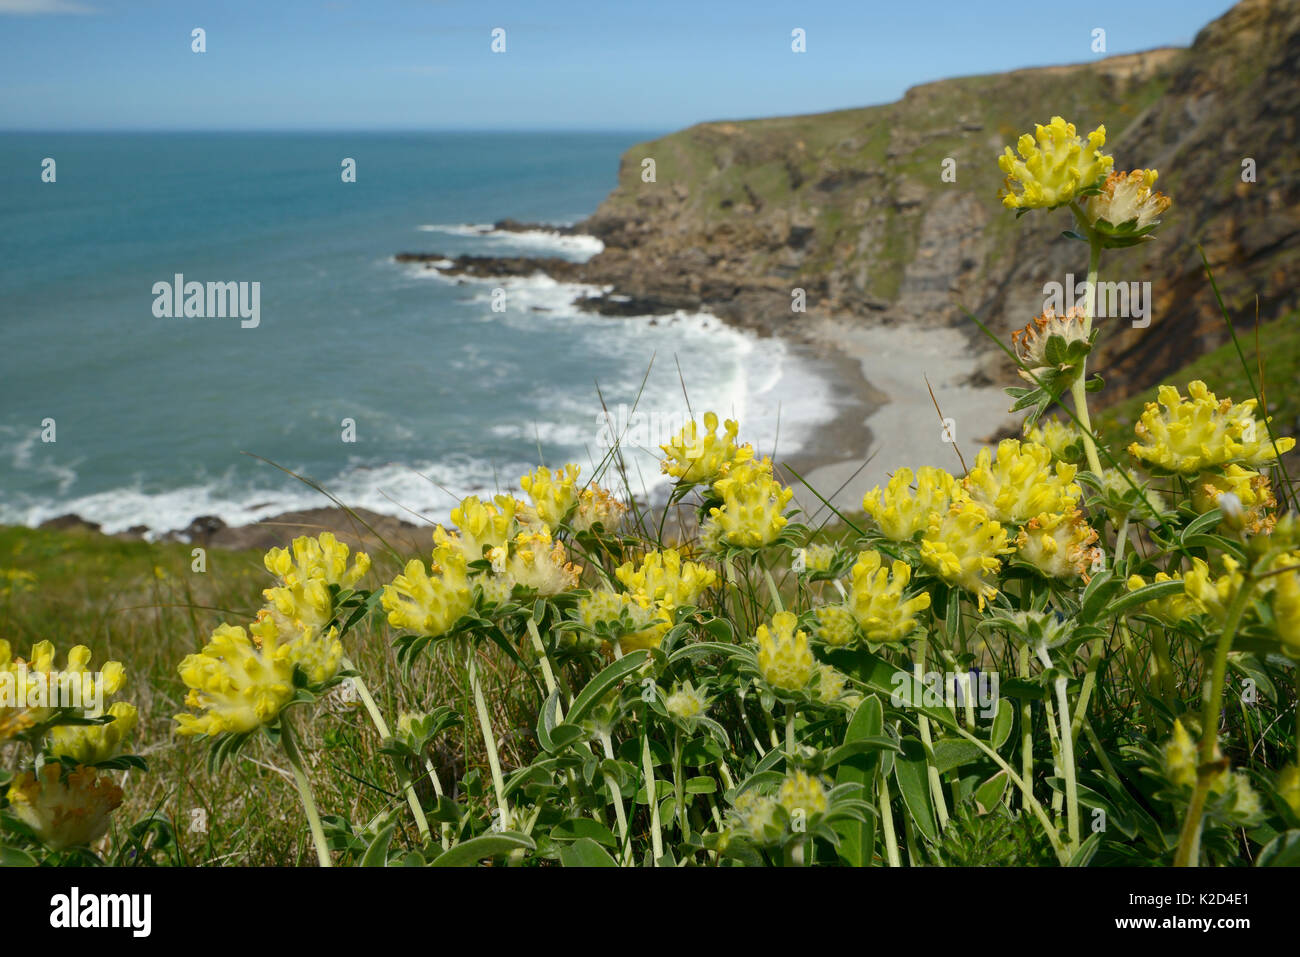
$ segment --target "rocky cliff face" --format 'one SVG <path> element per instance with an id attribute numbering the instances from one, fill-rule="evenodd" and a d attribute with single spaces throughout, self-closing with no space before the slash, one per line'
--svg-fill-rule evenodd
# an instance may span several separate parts
<path id="1" fill-rule="evenodd" d="M 1143 330 L 1117 319 L 1104 334 L 1110 399 L 1147 384 L 1227 335 L 1195 246 L 1202 245 L 1235 321 L 1252 324 L 1257 293 L 1263 319 L 1285 314 L 1300 302 L 1300 161 L 1296 150 L 1300 97 L 1300 1 L 1246 0 L 1202 31 L 1188 50 L 1163 49 L 1089 63 L 943 81 L 912 88 L 898 103 L 821 115 L 703 124 L 630 149 L 622 159 L 619 186 L 579 229 L 601 237 L 607 249 L 570 276 L 615 287 L 637 310 L 702 307 L 757 330 L 796 335 L 805 317 L 791 310 L 792 290 L 805 289 L 809 314 L 857 315 L 863 323 L 965 322 L 964 306 L 1004 335 L 1043 310 L 1043 283 L 1086 272 L 1086 246 L 1059 237 L 1070 224 L 1068 212 L 1016 218 L 1000 206 L 996 156 L 1022 132 L 1058 113 L 1085 129 L 1106 123 L 1109 149 L 1123 168 L 1157 167 L 1160 188 L 1175 199 L 1157 240 L 1139 249 L 1106 254 L 1102 279 L 1151 282 L 1152 322 Z M 1254 160 L 1256 183 L 1242 182 L 1243 160 Z M 643 182 L 643 159 L 655 160 L 655 182 Z"/>

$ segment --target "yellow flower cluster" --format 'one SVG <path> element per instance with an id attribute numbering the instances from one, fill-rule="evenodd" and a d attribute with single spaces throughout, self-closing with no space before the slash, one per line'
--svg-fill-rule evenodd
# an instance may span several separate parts
<path id="1" fill-rule="evenodd" d="M 328 585 L 336 585 L 344 589 L 352 588 L 369 570 L 370 560 L 367 554 L 359 551 L 351 567 L 347 566 L 350 551 L 347 545 L 339 542 L 331 532 L 325 532 L 316 538 L 302 536 L 294 539 L 290 549 L 272 548 L 263 556 L 266 569 L 287 584 L 315 579 L 321 580 Z"/>
<path id="2" fill-rule="evenodd" d="M 682 484 L 710 484 L 725 476 L 733 466 L 753 458 L 753 450 L 751 445 L 737 446 L 735 441 L 739 430 L 738 422 L 726 419 L 722 437 L 717 434 L 719 421 L 716 413 L 708 412 L 704 416 L 705 431 L 702 435 L 695 421 L 691 421 L 670 443 L 660 446 L 666 457 L 662 464 L 662 471 L 673 476 Z"/>
<path id="3" fill-rule="evenodd" d="M 758 644 L 758 666 L 764 680 L 772 688 L 787 691 L 797 691 L 806 688 L 811 680 L 816 667 L 807 634 L 797 628 L 797 617 L 789 611 L 780 611 L 773 616 L 771 629 L 765 624 L 759 626 L 755 639 Z"/>
<path id="4" fill-rule="evenodd" d="M 351 589 L 369 571 L 370 559 L 366 553 L 358 552 L 352 565 L 347 565 L 351 549 L 326 531 L 317 538 L 302 536 L 294 539 L 290 549 L 271 548 L 264 557 L 265 567 L 280 580 L 280 585 L 263 590 L 269 609 L 285 631 L 322 629 L 330 623 L 335 611 L 330 586 Z"/>
<path id="5" fill-rule="evenodd" d="M 27 659 L 13 657 L 9 642 L 0 638 L 0 743 L 53 720 L 62 709 L 81 716 L 95 716 L 96 705 L 119 692 L 126 682 L 125 669 L 120 661 L 107 661 L 97 670 L 92 670 L 92 653 L 85 645 L 78 645 L 69 649 L 64 667 L 57 667 L 55 646 L 47 640 L 36 643 Z"/>
<path id="6" fill-rule="evenodd" d="M 782 807 L 791 815 L 801 811 L 807 818 L 824 812 L 828 805 L 827 791 L 821 779 L 800 770 L 796 770 L 784 779 L 778 793 L 778 800 Z"/>
<path id="7" fill-rule="evenodd" d="M 507 495 L 498 495 L 490 502 L 483 502 L 476 496 L 467 496 L 450 514 L 457 531 L 449 532 L 440 525 L 436 527 L 433 534 L 435 546 L 459 550 L 467 563 L 482 560 L 486 550 L 502 547 L 516 534 L 518 526 L 516 516 L 525 509 L 524 503 Z"/>
<path id="8" fill-rule="evenodd" d="M 381 602 L 392 626 L 422 635 L 438 636 L 445 633 L 468 611 L 472 600 L 472 591 L 467 574 L 465 556 L 445 545 L 434 549 L 431 569 L 427 571 L 423 562 L 417 559 L 410 560 L 393 582 L 384 586 Z"/>
<path id="9" fill-rule="evenodd" d="M 699 597 L 717 582 L 717 572 L 695 561 L 684 561 L 679 551 L 672 548 L 646 553 L 639 567 L 629 561 L 615 569 L 615 577 L 629 592 L 641 595 L 652 601 L 666 601 L 670 607 L 695 604 Z"/>
<path id="10" fill-rule="evenodd" d="M 697 717 L 703 714 L 707 707 L 707 701 L 702 691 L 695 689 L 689 680 L 674 688 L 665 700 L 665 706 L 669 713 L 680 719 L 689 719 Z"/>
<path id="11" fill-rule="evenodd" d="M 1279 437 L 1275 452 L 1265 424 L 1256 420 L 1254 398 L 1235 404 L 1228 398 L 1221 400 L 1199 379 L 1188 384 L 1188 396 L 1184 397 L 1172 386 L 1162 385 L 1158 391 L 1158 402 L 1148 403 L 1134 430 L 1138 440 L 1129 446 L 1129 451 L 1136 459 L 1166 471 L 1190 475 L 1236 463 L 1254 466 L 1271 465 L 1279 454 L 1294 448 L 1295 438 Z"/>
<path id="12" fill-rule="evenodd" d="M 1244 580 L 1237 561 L 1225 554 L 1222 558 L 1224 570 L 1217 578 L 1211 576 L 1209 565 L 1200 558 L 1192 558 L 1193 568 L 1184 575 L 1184 587 L 1186 595 L 1194 602 L 1198 609 L 1221 623 L 1225 620 L 1228 608 Z"/>
<path id="13" fill-rule="evenodd" d="M 1079 454 L 1077 446 L 1083 435 L 1073 423 L 1064 423 L 1053 417 L 1045 420 L 1040 420 L 1024 434 L 1029 442 L 1039 444 L 1048 448 L 1054 461 L 1069 462 L 1076 461 Z"/>
<path id="14" fill-rule="evenodd" d="M 1192 504 L 1198 513 L 1204 513 L 1220 505 L 1220 500 L 1224 494 L 1232 494 L 1243 511 L 1241 523 L 1245 530 L 1251 534 L 1267 533 L 1275 524 L 1276 518 L 1271 511 L 1277 504 L 1268 476 L 1232 462 L 1219 472 L 1204 471 L 1192 482 Z"/>
<path id="15" fill-rule="evenodd" d="M 599 486 L 592 485 L 586 488 L 579 494 L 577 507 L 570 519 L 570 525 L 576 532 L 590 531 L 597 523 L 607 531 L 615 531 L 628 506 L 617 500 L 610 492 Z"/>
<path id="16" fill-rule="evenodd" d="M 106 774 L 99 774 L 94 768 L 80 767 L 65 773 L 59 762 L 50 762 L 35 772 L 24 772 L 17 776 L 7 792 L 11 810 L 17 818 L 30 827 L 43 844 L 56 851 L 90 844 L 106 834 L 110 813 L 123 803 L 123 790 Z"/>
<path id="17" fill-rule="evenodd" d="M 1018 557 L 1032 565 L 1046 577 L 1059 579 L 1081 577 L 1086 581 L 1090 578 L 1090 569 L 1100 561 L 1103 552 L 1093 544 L 1098 540 L 1098 533 L 1090 527 L 1079 510 L 1073 508 L 1063 513 L 1042 513 L 1031 519 L 1019 532 L 1015 542 Z"/>
<path id="18" fill-rule="evenodd" d="M 817 611 L 816 635 L 820 639 L 830 646 L 841 646 L 849 644 L 858 634 L 855 614 L 845 605 L 835 604 L 821 606 Z"/>
<path id="19" fill-rule="evenodd" d="M 983 506 L 973 502 L 954 502 L 946 512 L 932 514 L 929 526 L 920 543 L 921 560 L 947 582 L 976 594 L 981 610 L 986 602 L 998 593 L 987 577 L 1001 569 L 1001 556 L 1014 550 L 1008 543 L 1006 530 L 986 512 Z"/>
<path id="20" fill-rule="evenodd" d="M 138 713 L 135 705 L 127 702 L 114 702 L 105 713 L 114 720 L 106 724 L 84 725 L 63 725 L 52 728 L 50 734 L 50 752 L 57 757 L 65 757 L 83 765 L 91 765 L 110 760 L 123 752 L 125 742 L 138 724 Z"/>
<path id="21" fill-rule="evenodd" d="M 723 501 L 723 506 L 712 508 L 701 534 L 705 541 L 749 548 L 759 548 L 772 542 L 781 532 L 789 520 L 782 514 L 793 496 L 793 490 L 782 486 L 773 476 L 770 458 L 758 462 L 746 461 L 735 465 L 727 474 L 713 483 L 714 490 Z"/>
<path id="22" fill-rule="evenodd" d="M 1300 659 L 1300 571 L 1290 571 L 1277 575 L 1274 591 L 1274 603 L 1273 608 L 1277 631 L 1285 652 L 1291 658 Z M 1283 556 L 1283 560 L 1288 565 L 1300 564 L 1300 555 L 1294 554 Z"/>
<path id="23" fill-rule="evenodd" d="M 1022 524 L 1045 512 L 1067 513 L 1076 506 L 1082 494 L 1079 486 L 1072 481 L 1077 471 L 1076 466 L 1060 462 L 1053 463 L 1051 451 L 1045 446 L 1007 438 L 999 443 L 995 462 L 988 447 L 980 449 L 975 464 L 964 481 L 965 488 L 972 499 L 986 508 L 991 518 L 1001 523 Z"/>
<path id="24" fill-rule="evenodd" d="M 576 485 L 580 469 L 576 464 L 568 464 L 553 473 L 545 467 L 540 467 L 532 474 L 523 476 L 520 480 L 521 487 L 529 496 L 538 519 L 550 528 L 558 528 L 578 502 L 580 492 Z"/>
<path id="25" fill-rule="evenodd" d="M 895 560 L 887 570 L 879 552 L 873 550 L 862 551 L 852 570 L 852 584 L 846 603 L 853 617 L 867 639 L 874 642 L 897 642 L 909 636 L 917 627 L 916 614 L 930 607 L 931 597 L 926 591 L 906 599 L 903 594 L 910 581 L 911 569 L 905 562 Z"/>
<path id="26" fill-rule="evenodd" d="M 656 603 L 640 593 L 634 595 L 601 588 L 593 590 L 589 595 L 578 600 L 575 610 L 576 620 L 592 631 L 602 625 L 607 632 L 620 622 L 626 623 L 618 627 L 616 638 L 619 650 L 625 654 L 635 650 L 657 647 L 669 626 L 670 609 L 664 602 Z"/>
<path id="27" fill-rule="evenodd" d="M 999 167 L 1006 175 L 1003 204 L 1010 209 L 1053 208 L 1070 203 L 1080 191 L 1097 183 L 1113 167 L 1113 157 L 1101 153 L 1107 135 L 1103 125 L 1089 134 L 1086 141 L 1080 139 L 1073 124 L 1056 115 L 1047 126 L 1037 125 L 1034 135 L 1022 134 L 1017 143 L 1018 159 L 1009 146 L 999 160 Z"/>
<path id="28" fill-rule="evenodd" d="M 924 466 L 915 473 L 916 493 L 911 493 L 910 488 L 914 477 L 911 469 L 904 467 L 894 472 L 884 491 L 878 486 L 867 493 L 863 501 L 863 508 L 872 518 L 884 536 L 894 541 L 908 541 L 927 529 L 932 515 L 945 512 L 953 502 L 965 498 L 965 493 L 957 479 L 942 469 Z"/>
<path id="29" fill-rule="evenodd" d="M 275 720 L 294 695 L 293 675 L 295 667 L 300 668 L 310 684 L 320 684 L 336 676 L 344 653 L 335 628 L 324 634 L 315 629 L 285 630 L 266 609 L 248 629 L 227 624 L 218 626 L 201 652 L 187 656 L 178 667 L 182 680 L 190 690 L 185 702 L 188 707 L 201 711 L 198 715 L 186 713 L 175 715 L 181 735 L 246 733 Z"/>

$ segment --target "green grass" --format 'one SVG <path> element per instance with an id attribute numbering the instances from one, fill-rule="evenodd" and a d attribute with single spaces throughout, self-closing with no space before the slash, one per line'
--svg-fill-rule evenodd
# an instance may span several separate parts
<path id="1" fill-rule="evenodd" d="M 191 545 L 124 541 L 85 531 L 0 527 L 0 637 L 10 641 L 15 655 L 26 657 L 33 643 L 49 639 L 62 659 L 68 648 L 83 643 L 94 653 L 92 667 L 115 658 L 127 667 L 128 683 L 120 697 L 137 705 L 141 718 L 132 740 L 149 765 L 149 773 L 116 772 L 126 796 L 109 837 L 111 847 L 123 846 L 122 829 L 156 812 L 174 822 L 178 846 L 157 851 L 152 859 L 162 863 L 264 865 L 313 864 L 315 858 L 283 752 L 258 736 L 231 765 L 210 776 L 205 767 L 207 744 L 176 736 L 172 716 L 183 709 L 184 688 L 176 672 L 182 657 L 201 648 L 214 627 L 223 621 L 246 626 L 264 602 L 261 591 L 273 583 L 258 551 L 207 551 L 205 573 L 192 571 Z M 298 720 L 305 758 L 317 768 L 312 782 L 323 814 L 342 814 L 360 828 L 395 806 L 405 807 L 374 727 L 360 705 L 333 699 L 316 706 L 334 715 L 329 721 Z M 440 652 L 425 656 L 408 676 L 397 666 L 383 621 L 371 620 L 350 631 L 345 645 L 391 727 L 402 710 L 426 710 L 448 703 L 468 714 L 462 662 L 452 663 Z M 517 673 L 487 655 L 479 666 L 497 726 L 507 734 L 502 760 L 508 764 L 519 754 L 519 708 L 536 710 L 536 701 L 518 691 Z M 374 589 L 395 574 L 393 562 L 374 549 L 375 567 L 361 585 Z M 469 768 L 487 770 L 477 737 L 468 739 Z M 18 744 L 0 745 L 0 768 L 14 767 Z M 197 810 L 206 815 L 208 829 L 192 828 Z M 398 824 L 416 837 L 408 814 Z"/>

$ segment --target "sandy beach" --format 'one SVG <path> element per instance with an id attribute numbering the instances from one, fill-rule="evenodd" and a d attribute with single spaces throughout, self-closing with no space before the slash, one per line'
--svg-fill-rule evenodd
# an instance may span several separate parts
<path id="1" fill-rule="evenodd" d="M 887 327 L 822 318 L 805 330 L 812 341 L 858 365 L 872 401 L 860 426 L 866 434 L 866 453 L 836 456 L 823 445 L 818 450 L 822 457 L 804 459 L 808 470 L 798 469 L 808 484 L 842 512 L 860 512 L 863 495 L 900 467 L 939 466 L 960 474 L 963 458 L 970 465 L 980 447 L 1016 423 L 1008 412 L 1011 402 L 1001 385 L 971 385 L 972 375 L 988 361 L 986 352 L 977 352 L 963 330 L 949 326 L 892 325 Z M 810 522 L 825 521 L 827 509 L 806 488 L 796 493 Z M 955 441 L 947 441 L 935 400 L 951 423 Z M 828 431 L 852 436 L 852 422 L 834 424 Z"/>

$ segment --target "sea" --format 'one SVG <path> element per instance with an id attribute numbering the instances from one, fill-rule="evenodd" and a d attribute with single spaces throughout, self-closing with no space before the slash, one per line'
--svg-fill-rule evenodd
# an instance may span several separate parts
<path id="1" fill-rule="evenodd" d="M 630 492 L 651 500 L 666 493 L 654 446 L 691 416 L 710 409 L 737 419 L 760 453 L 796 454 L 806 436 L 833 417 L 833 387 L 809 359 L 778 338 L 755 338 L 705 314 L 611 318 L 577 308 L 578 300 L 605 292 L 537 276 L 509 280 L 459 281 L 393 259 L 401 251 L 589 258 L 603 248 L 596 238 L 557 231 L 588 216 L 615 185 L 620 154 L 655 131 L 620 133 L 0 133 L 0 524 L 33 525 L 72 512 L 112 533 L 145 525 L 149 538 L 184 528 L 201 515 L 239 526 L 286 511 L 333 504 L 313 483 L 344 503 L 412 520 L 444 521 L 460 497 L 518 488 L 518 476 L 540 464 L 578 463 L 589 476 L 606 457 L 612 434 L 623 437 Z M 189 316 L 176 309 L 176 283 L 239 283 L 246 313 L 199 295 Z M 491 224 L 507 217 L 541 226 L 528 232 L 497 231 Z"/>

